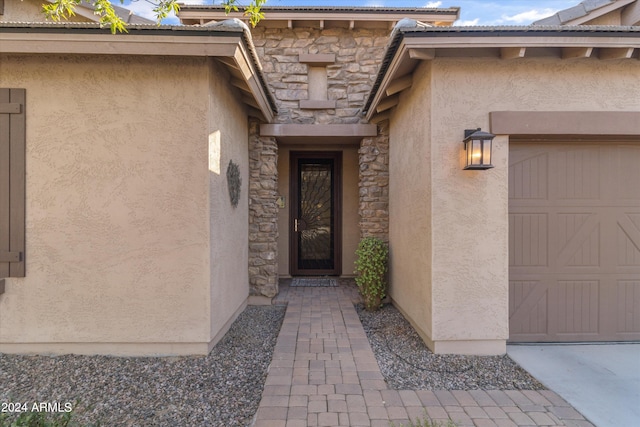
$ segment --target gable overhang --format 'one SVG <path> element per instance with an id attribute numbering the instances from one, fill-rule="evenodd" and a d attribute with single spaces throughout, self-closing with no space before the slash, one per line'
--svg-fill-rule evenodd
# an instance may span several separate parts
<path id="1" fill-rule="evenodd" d="M 502 27 L 498 28 L 484 27 L 453 27 L 445 28 L 425 26 L 419 23 L 401 22 L 394 30 L 374 85 L 367 99 L 363 110 L 368 121 L 377 122 L 388 118 L 390 111 L 399 103 L 400 93 L 412 86 L 413 72 L 422 61 L 431 61 L 438 58 L 455 57 L 481 58 L 492 57 L 504 60 L 518 60 L 524 58 L 556 57 L 565 60 L 585 59 L 600 60 L 625 59 L 638 60 L 640 55 L 640 27 Z"/>
<path id="2" fill-rule="evenodd" d="M 244 32 L 244 24 L 220 25 L 216 27 L 202 27 L 194 28 L 178 26 L 132 25 L 127 26 L 128 34 L 111 34 L 109 30 L 92 23 L 8 23 L 0 22 L 0 54 L 76 54 L 99 55 L 141 55 L 196 57 L 207 57 L 215 59 L 227 69 L 231 77 L 230 83 L 241 91 L 241 101 L 249 107 L 249 114 L 267 122 L 272 121 L 277 111 L 275 101 L 269 91 L 249 35 Z"/>
<path id="3" fill-rule="evenodd" d="M 640 4 L 639 0 L 592 0 L 590 1 L 584 1 L 575 6 L 560 11 L 549 17 L 541 19 L 532 23 L 532 25 L 582 25 L 616 11 L 621 12 L 622 25 L 634 25 L 640 18 L 639 14 Z"/>
<path id="4" fill-rule="evenodd" d="M 581 25 L 600 17 L 615 11 L 623 8 L 636 1 L 637 0 L 618 0 L 608 4 L 596 9 L 589 12 L 583 16 L 576 16 L 575 18 L 566 20 L 561 23 L 564 25 Z"/>

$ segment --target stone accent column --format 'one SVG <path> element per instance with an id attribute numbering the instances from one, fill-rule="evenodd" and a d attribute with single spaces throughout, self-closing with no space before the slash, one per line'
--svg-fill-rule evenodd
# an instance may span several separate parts
<path id="1" fill-rule="evenodd" d="M 361 238 L 372 236 L 380 238 L 388 243 L 389 223 L 389 143 L 388 120 L 378 124 L 378 136 L 365 138 L 361 142 L 359 152 L 359 202 L 360 228 Z"/>
<path id="2" fill-rule="evenodd" d="M 278 208 L 276 204 L 278 175 L 277 168 L 278 146 L 274 137 L 260 137 L 259 132 L 259 123 L 253 119 L 250 123 L 249 144 L 249 270 L 250 294 L 274 297 L 278 292 L 277 246 L 278 232 L 277 224 Z"/>

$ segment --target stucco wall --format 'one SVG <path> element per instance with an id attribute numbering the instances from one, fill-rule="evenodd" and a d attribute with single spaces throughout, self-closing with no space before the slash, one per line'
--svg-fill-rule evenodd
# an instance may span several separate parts
<path id="1" fill-rule="evenodd" d="M 144 57 L 54 56 L 3 56 L 0 86 L 27 88 L 27 159 L 26 278 L 8 280 L 6 293 L 0 297 L 0 339 L 4 351 L 29 351 L 128 354 L 181 354 L 206 353 L 215 329 L 237 306 L 240 293 L 246 294 L 246 279 L 239 273 L 236 283 L 211 283 L 229 275 L 230 265 L 209 266 L 218 253 L 211 249 L 211 241 L 234 240 L 246 227 L 246 213 L 231 217 L 224 238 L 210 219 L 209 211 L 222 187 L 222 177 L 212 177 L 208 165 L 208 134 L 220 128 L 224 159 L 235 156 L 246 172 L 246 156 L 237 155 L 246 145 L 246 128 L 240 132 L 243 123 L 232 123 L 241 115 L 227 91 L 209 77 L 210 65 L 205 59 Z M 229 246 L 242 264 L 241 242 Z M 220 295 L 233 297 L 230 304 L 210 297 Z M 226 293 L 215 286 L 240 287 Z M 246 255 L 242 270 L 246 272 Z"/>
<path id="2" fill-rule="evenodd" d="M 248 161 L 248 122 L 244 108 L 234 98 L 234 94 L 228 86 L 229 77 L 221 67 L 212 62 L 209 96 L 209 187 L 210 227 L 211 307 L 211 336 L 213 345 L 228 328 L 246 302 L 249 291 L 248 264 Z M 232 206 L 228 190 L 227 173 L 230 160 L 240 168 L 241 186 L 240 199 L 236 208 Z"/>
<path id="3" fill-rule="evenodd" d="M 431 146 L 424 142 L 429 140 L 431 125 L 431 76 L 430 63 L 425 63 L 415 71 L 414 83 L 410 93 L 420 94 L 419 103 L 412 99 L 405 99 L 409 93 L 404 94 L 399 106 L 394 110 L 390 123 L 389 166 L 389 237 L 390 257 L 389 278 L 390 285 L 389 294 L 396 304 L 417 327 L 424 339 L 428 340 L 431 335 L 432 312 L 431 301 L 432 276 L 431 271 L 432 245 L 431 222 Z"/>
<path id="4" fill-rule="evenodd" d="M 429 335 L 436 352 L 482 353 L 499 353 L 504 351 L 508 330 L 508 136 L 498 136 L 494 142 L 494 169 L 486 171 L 462 171 L 464 129 L 482 128 L 489 131 L 489 111 L 619 111 L 640 109 L 640 64 L 636 61 L 603 61 L 596 59 L 574 61 L 546 58 L 507 61 L 495 59 L 442 59 L 433 60 L 431 67 L 431 96 L 425 96 L 424 82 L 428 77 L 423 66 L 417 70 L 413 89 L 404 97 L 391 122 L 392 165 L 399 164 L 397 144 L 412 144 L 403 138 L 429 146 L 431 234 L 412 233 L 431 239 L 432 253 L 423 255 L 427 263 L 431 262 L 431 283 L 432 323 L 423 322 L 419 309 L 398 295 L 398 269 L 401 265 L 411 270 L 403 273 L 406 278 L 417 277 L 424 273 L 425 261 L 410 263 L 398 260 L 398 252 L 407 253 L 417 243 L 410 240 L 392 239 L 394 299 L 425 335 Z M 425 184 L 412 178 L 416 168 L 426 168 L 420 155 L 412 155 L 403 160 L 404 169 L 392 168 L 391 234 L 397 236 L 400 195 L 394 193 L 399 181 L 408 186 Z M 410 116 L 416 117 L 415 111 L 422 111 L 430 116 L 430 121 L 415 120 L 413 133 L 403 133 Z"/>
<path id="5" fill-rule="evenodd" d="M 0 16 L 0 21 L 15 22 L 39 22 L 46 21 L 46 17 L 42 12 L 42 6 L 47 0 L 6 0 L 4 6 L 4 14 Z M 69 20 L 73 22 L 90 22 L 90 20 L 77 14 Z"/>
<path id="6" fill-rule="evenodd" d="M 348 277 L 354 275 L 355 252 L 360 238 L 358 223 L 358 157 L 357 146 L 333 146 L 312 150 L 303 145 L 284 145 L 279 147 L 278 172 L 278 193 L 286 197 L 286 207 L 279 210 L 278 223 L 279 234 L 278 247 L 278 274 L 282 277 L 290 277 L 289 248 L 289 211 L 290 195 L 289 191 L 290 179 L 289 167 L 290 151 L 342 151 L 342 181 L 343 185 L 342 196 L 342 276 Z"/>

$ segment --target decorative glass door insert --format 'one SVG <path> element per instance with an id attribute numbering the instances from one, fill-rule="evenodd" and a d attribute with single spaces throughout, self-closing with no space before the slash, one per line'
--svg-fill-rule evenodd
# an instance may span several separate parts
<path id="1" fill-rule="evenodd" d="M 339 256 L 340 248 L 340 209 L 339 205 L 341 153 L 297 152 L 292 154 L 292 172 L 291 237 L 291 269 L 293 275 L 331 275 L 340 274 Z"/>

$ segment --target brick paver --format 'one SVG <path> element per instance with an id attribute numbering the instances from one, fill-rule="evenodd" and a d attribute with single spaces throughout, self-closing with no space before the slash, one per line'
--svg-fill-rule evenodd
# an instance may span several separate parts
<path id="1" fill-rule="evenodd" d="M 281 285 L 281 291 L 274 304 L 287 304 L 287 310 L 274 352 L 260 405 L 254 419 L 253 427 L 281 426 L 286 427 L 336 426 L 390 427 L 392 421 L 398 427 L 408 423 L 410 419 L 429 417 L 435 422 L 453 420 L 458 427 L 564 426 L 593 427 L 583 416 L 552 391 L 483 390 L 459 391 L 433 390 L 392 390 L 387 387 L 353 305 L 359 298 L 355 286 L 342 284 L 337 288 L 292 288 Z"/>

